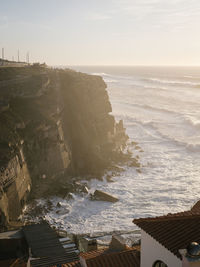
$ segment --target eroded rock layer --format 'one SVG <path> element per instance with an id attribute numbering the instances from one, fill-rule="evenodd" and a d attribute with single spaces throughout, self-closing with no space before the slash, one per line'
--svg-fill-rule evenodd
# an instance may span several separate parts
<path id="1" fill-rule="evenodd" d="M 54 194 L 58 190 L 62 183 L 70 184 L 71 176 L 82 175 L 101 176 L 106 169 L 120 156 L 127 140 L 122 121 L 116 123 L 114 117 L 110 114 L 112 110 L 106 89 L 106 85 L 101 77 L 84 74 L 69 70 L 57 70 L 39 66 L 15 68 L 0 68 L 0 188 L 1 192 L 0 199 L 1 224 L 5 226 L 8 222 L 15 221 L 20 214 L 23 206 L 29 196 L 40 197 L 46 193 Z"/>

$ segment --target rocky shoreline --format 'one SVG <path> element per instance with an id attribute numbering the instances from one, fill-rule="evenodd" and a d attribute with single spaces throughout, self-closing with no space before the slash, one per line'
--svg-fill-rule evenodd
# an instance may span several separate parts
<path id="1" fill-rule="evenodd" d="M 29 67 L 0 69 L 0 125 L 1 129 L 0 138 L 0 150 L 1 154 L 0 161 L 1 172 L 0 223 L 2 229 L 7 228 L 17 222 L 24 206 L 27 202 L 32 203 L 35 199 L 46 198 L 55 195 L 67 198 L 72 193 L 78 192 L 83 189 L 78 182 L 84 179 L 89 180 L 93 178 L 101 179 L 105 176 L 108 182 L 112 182 L 112 176 L 121 171 L 125 163 L 139 169 L 139 161 L 137 157 L 133 158 L 129 152 L 125 150 L 128 138 L 122 121 L 116 122 L 114 117 L 110 114 L 112 110 L 106 89 L 106 85 L 102 78 L 98 76 L 85 74 L 69 70 L 50 69 L 45 66 L 36 65 Z"/>
<path id="2" fill-rule="evenodd" d="M 69 202 L 73 200 L 74 194 L 89 200 L 93 201 L 116 202 L 120 200 L 116 196 L 108 194 L 104 191 L 98 190 L 94 191 L 91 195 L 90 181 L 97 178 L 90 176 L 84 177 L 78 176 L 80 177 L 73 177 L 70 183 L 63 184 L 62 178 L 59 183 L 59 186 L 52 191 L 48 191 L 46 195 L 41 198 L 40 194 L 37 199 L 35 197 L 29 201 L 20 219 L 22 224 L 27 224 L 31 223 L 40 222 L 44 220 L 48 220 L 47 215 L 53 211 L 58 215 L 66 215 L 70 212 L 65 206 L 61 206 L 63 201 Z M 141 168 L 142 166 L 139 160 L 139 156 L 135 154 L 135 158 L 129 151 L 128 153 L 124 154 L 123 160 L 119 161 L 115 161 L 116 165 L 110 166 L 103 176 L 98 178 L 99 182 L 104 181 L 108 183 L 114 183 L 114 177 L 118 176 L 128 167 L 135 168 L 137 172 L 141 172 Z M 63 230 L 62 226 L 60 227 L 56 222 L 48 221 L 58 232 Z M 128 146 L 140 151 L 138 154 L 142 152 L 141 149 L 137 143 L 133 143 Z M 69 229 L 69 233 L 73 233 L 76 237 L 77 233 L 74 233 Z M 62 201 L 60 202 L 59 200 L 55 201 L 56 197 Z M 86 233 L 82 233 L 82 235 L 87 235 Z"/>

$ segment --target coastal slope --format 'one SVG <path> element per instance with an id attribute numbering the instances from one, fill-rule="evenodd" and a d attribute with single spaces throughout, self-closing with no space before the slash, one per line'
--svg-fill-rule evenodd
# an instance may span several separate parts
<path id="1" fill-rule="evenodd" d="M 38 64 L 33 66 L 0 68 L 0 172 L 1 192 L 0 199 L 1 225 L 5 226 L 18 218 L 28 198 L 35 198 L 63 191 L 67 192 L 71 190 L 72 177 L 77 176 L 87 177 L 92 176 L 101 177 L 107 168 L 120 158 L 128 138 L 125 132 L 122 121 L 117 123 L 111 113 L 112 109 L 106 89 L 106 85 L 101 77 L 68 70 L 52 69 Z"/>

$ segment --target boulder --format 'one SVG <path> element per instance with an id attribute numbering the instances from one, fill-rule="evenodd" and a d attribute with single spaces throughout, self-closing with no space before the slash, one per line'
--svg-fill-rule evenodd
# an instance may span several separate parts
<path id="1" fill-rule="evenodd" d="M 61 208 L 61 203 L 59 201 L 56 206 L 56 207 Z"/>
<path id="2" fill-rule="evenodd" d="M 132 158 L 130 164 L 129 162 L 129 167 L 135 167 L 139 168 L 141 166 L 139 162 L 138 163 L 138 159 L 134 158 Z"/>
<path id="3" fill-rule="evenodd" d="M 111 182 L 109 183 L 114 182 L 111 175 L 107 175 L 106 178 L 107 182 Z"/>
<path id="4" fill-rule="evenodd" d="M 95 190 L 94 194 L 92 195 L 91 196 L 91 200 L 103 201 L 112 202 L 117 202 L 119 199 L 109 194 L 99 190 Z"/>
<path id="5" fill-rule="evenodd" d="M 82 184 L 78 182 L 75 182 L 75 191 L 79 193 L 83 193 L 88 194 L 89 191 L 86 185 Z"/>

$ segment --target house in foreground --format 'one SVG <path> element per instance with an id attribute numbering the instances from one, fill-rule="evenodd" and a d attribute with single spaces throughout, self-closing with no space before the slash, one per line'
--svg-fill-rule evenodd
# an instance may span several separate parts
<path id="1" fill-rule="evenodd" d="M 123 239 L 119 236 L 113 236 L 109 247 L 99 250 L 94 245 L 87 248 L 92 251 L 80 253 L 75 244 L 67 237 L 63 238 L 59 238 L 56 232 L 45 222 L 38 224 L 24 226 L 20 231 L 12 231 L 0 234 L 0 266 L 25 267 L 81 267 L 174 267 L 200 267 L 200 200 L 188 211 L 151 218 L 140 218 L 133 221 L 141 230 L 141 246 L 135 245 L 132 247 L 128 247 Z"/>
<path id="2" fill-rule="evenodd" d="M 80 257 L 79 261 L 76 261 L 68 263 L 62 265 L 62 267 L 140 267 L 140 246 L 129 247 L 125 244 L 125 240 L 119 236 L 113 236 L 110 244 L 108 248 L 97 250 L 92 251 L 88 252 L 80 253 Z"/>
<path id="3" fill-rule="evenodd" d="M 184 212 L 177 213 L 159 217 L 134 219 L 134 223 L 141 229 L 141 259 L 140 266 L 143 267 L 200 267 L 200 201 L 193 206 L 191 210 Z"/>
<path id="4" fill-rule="evenodd" d="M 124 239 L 117 235 L 112 237 L 112 239 L 108 247 L 98 250 L 97 249 L 93 250 L 95 246 L 88 246 L 89 252 L 80 253 L 75 244 L 68 237 L 60 238 L 55 231 L 45 222 L 29 225 L 24 226 L 21 230 L 11 231 L 3 233 L 0 233 L 0 266 L 5 267 L 73 267 L 94 267 L 98 266 L 107 267 L 140 267 L 140 246 L 128 247 L 126 244 Z"/>

